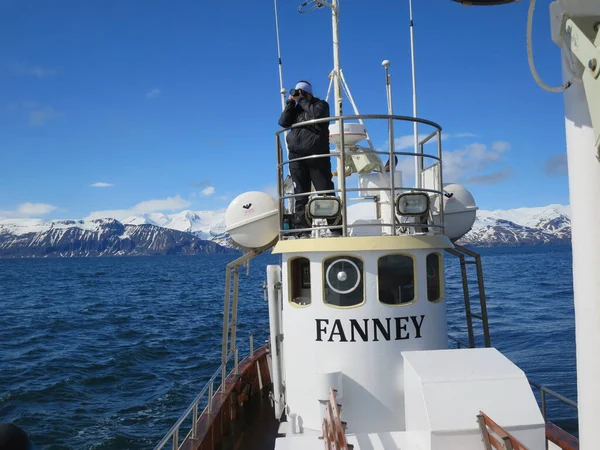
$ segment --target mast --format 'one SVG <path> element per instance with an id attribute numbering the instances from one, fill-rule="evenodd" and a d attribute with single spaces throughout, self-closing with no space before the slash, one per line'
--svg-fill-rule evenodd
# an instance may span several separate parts
<path id="1" fill-rule="evenodd" d="M 342 90 L 340 68 L 339 45 L 339 0 L 332 0 L 331 8 L 332 10 L 332 22 L 333 44 L 333 51 L 334 67 L 333 71 L 334 91 L 335 116 L 342 116 Z"/>
<path id="2" fill-rule="evenodd" d="M 588 20 L 600 16 L 600 4 L 595 0 L 582 0 L 578 2 L 553 1 L 550 6 L 554 42 L 561 47 L 564 86 L 565 121 L 571 213 L 576 350 L 580 448 L 584 450 L 597 448 L 597 429 L 600 418 L 600 356 L 598 349 L 600 342 L 600 280 L 597 275 L 600 264 L 600 233 L 597 225 L 600 221 L 600 211 L 595 200 L 600 187 L 600 129 L 594 130 L 594 119 L 597 129 L 600 122 L 600 110 L 595 106 L 600 99 L 600 72 L 597 63 L 600 58 L 600 25 Z M 535 5 L 533 0 L 530 5 L 529 26 Z"/>
<path id="3" fill-rule="evenodd" d="M 282 112 L 285 108 L 285 97 L 286 91 L 284 87 L 283 79 L 282 62 L 280 44 L 279 21 L 278 17 L 278 13 L 277 0 L 274 0 L 275 24 L 276 28 L 277 50 L 279 75 Z"/>
<path id="4" fill-rule="evenodd" d="M 413 104 L 413 117 L 417 119 L 417 104 L 416 81 L 415 59 L 414 38 L 414 28 L 413 17 L 412 0 L 409 0 L 410 32 L 411 57 L 412 73 Z M 421 158 L 415 156 L 415 188 L 421 188 Z M 418 125 L 416 121 L 413 122 L 414 142 L 414 151 L 416 155 L 418 152 Z"/>

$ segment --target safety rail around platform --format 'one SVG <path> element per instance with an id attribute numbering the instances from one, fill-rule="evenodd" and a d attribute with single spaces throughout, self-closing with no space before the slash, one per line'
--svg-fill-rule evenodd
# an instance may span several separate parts
<path id="1" fill-rule="evenodd" d="M 279 214 L 280 231 L 279 238 L 284 239 L 293 233 L 304 232 L 311 232 L 315 230 L 340 230 L 343 237 L 348 235 L 348 225 L 347 207 L 348 201 L 362 200 L 366 198 L 349 198 L 347 193 L 385 192 L 393 202 L 389 221 L 382 220 L 379 225 L 383 228 L 390 228 L 390 235 L 395 235 L 398 227 L 414 230 L 433 229 L 433 234 L 443 234 L 444 226 L 442 164 L 441 126 L 429 120 L 405 116 L 393 115 L 361 114 L 330 117 L 305 121 L 280 130 L 276 132 Z M 337 157 L 338 187 L 331 190 L 314 191 L 306 193 L 285 195 L 284 167 L 292 162 L 314 159 Z M 341 223 L 303 228 L 284 228 L 284 219 L 286 208 L 285 202 L 301 197 L 319 196 L 327 194 L 334 195 L 339 194 L 341 202 Z M 320 154 L 285 160 L 280 135 L 297 128 L 329 122 L 337 122 L 339 127 L 339 148 L 326 154 Z M 389 156 L 389 187 L 361 188 L 346 188 L 346 156 L 368 155 L 367 154 L 385 155 Z M 375 151 L 367 132 L 366 138 L 371 146 L 368 150 L 357 146 L 351 151 L 345 148 L 344 124 L 356 119 L 363 125 L 363 119 L 388 120 L 388 151 Z M 396 195 L 405 192 L 433 194 L 439 198 L 437 205 L 439 218 L 438 223 L 433 223 L 433 218 L 429 210 L 427 223 L 398 222 L 396 211 Z M 396 152 L 395 147 L 394 121 L 410 122 L 433 127 L 434 131 L 418 142 L 418 152 Z M 418 173 L 419 184 L 415 187 L 394 186 L 397 156 L 416 158 L 415 166 Z M 434 189 L 421 187 L 424 162 L 427 157 L 435 162 L 428 169 L 439 164 Z M 437 136 L 437 155 L 426 154 L 423 146 Z M 352 228 L 372 226 L 368 223 L 352 224 Z M 385 174 L 383 164 L 379 173 Z M 377 202 L 379 197 L 373 196 L 373 201 Z"/>
<path id="2" fill-rule="evenodd" d="M 541 401 L 541 410 L 544 420 L 547 420 L 547 402 L 546 395 L 550 395 L 550 396 L 559 400 L 565 404 L 574 408 L 578 408 L 577 402 L 571 400 L 544 386 L 529 380 L 529 384 L 540 391 Z M 456 349 L 467 348 L 472 348 L 467 344 L 456 338 L 448 334 L 448 339 L 456 343 Z"/>
<path id="3" fill-rule="evenodd" d="M 222 374 L 222 372 L 227 370 L 227 366 L 233 359 L 233 364 L 232 373 L 238 373 L 239 357 L 239 344 L 234 351 L 230 352 L 226 359 L 225 364 L 221 364 L 212 375 L 201 391 L 195 398 L 191 404 L 171 428 L 163 438 L 154 448 L 154 450 L 160 450 L 164 448 L 178 449 L 182 443 L 180 441 L 180 429 L 191 417 L 190 430 L 184 435 L 184 439 L 189 435 L 195 439 L 196 429 L 195 425 L 198 421 L 199 415 L 207 411 L 210 415 L 212 406 L 212 399 L 215 393 L 215 383 Z M 251 332 L 249 336 L 249 356 L 254 356 L 254 337 L 257 332 Z M 205 407 L 200 410 L 200 404 L 205 397 L 207 398 L 207 403 Z M 224 387 L 224 379 L 222 384 L 217 386 L 217 389 Z M 170 441 L 172 446 L 167 447 Z"/>

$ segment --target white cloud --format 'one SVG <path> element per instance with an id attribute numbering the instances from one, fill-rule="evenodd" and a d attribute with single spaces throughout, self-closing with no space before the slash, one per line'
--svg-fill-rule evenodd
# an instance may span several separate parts
<path id="1" fill-rule="evenodd" d="M 497 184 L 512 176 L 512 169 L 498 167 L 502 162 L 504 155 L 510 148 L 510 143 L 503 141 L 496 141 L 489 147 L 481 143 L 473 143 L 457 150 L 443 150 L 442 158 L 444 183 L 480 184 Z M 415 162 L 413 156 L 400 156 L 397 168 L 402 172 L 404 185 L 409 186 L 413 185 L 415 171 L 414 166 Z M 426 168 L 434 162 L 425 158 Z M 381 158 L 387 160 L 384 154 Z M 496 169 L 490 173 L 490 169 Z"/>
<path id="2" fill-rule="evenodd" d="M 32 126 L 43 126 L 48 122 L 59 118 L 63 115 L 58 112 L 51 107 L 47 106 L 33 110 L 29 112 L 29 124 Z"/>
<path id="3" fill-rule="evenodd" d="M 553 155 L 544 163 L 543 170 L 547 175 L 556 176 L 563 176 L 568 175 L 568 171 L 567 154 L 563 153 L 564 154 L 559 154 Z"/>
<path id="4" fill-rule="evenodd" d="M 19 205 L 17 209 L 18 213 L 29 216 L 36 215 L 44 215 L 49 213 L 57 209 L 55 206 L 49 204 L 41 203 L 35 203 L 27 202 Z"/>
<path id="5" fill-rule="evenodd" d="M 501 153 L 509 150 L 510 148 L 510 143 L 509 143 L 505 141 L 497 141 L 492 143 L 492 148 L 493 150 Z"/>
<path id="6" fill-rule="evenodd" d="M 208 186 L 201 191 L 201 194 L 204 196 L 210 196 L 214 194 L 215 192 L 215 188 L 212 186 Z"/>
<path id="7" fill-rule="evenodd" d="M 57 210 L 57 207 L 49 204 L 43 203 L 36 203 L 26 202 L 18 205 L 16 210 L 0 210 L 0 217 L 13 218 L 23 217 L 42 216 L 48 214 L 53 211 Z"/>
<path id="8" fill-rule="evenodd" d="M 276 199 L 278 199 L 278 192 L 277 187 L 276 185 L 272 185 L 264 188 L 263 191 L 270 195 L 271 196 Z"/>
<path id="9" fill-rule="evenodd" d="M 464 183 L 470 185 L 491 185 L 498 184 L 504 181 L 509 178 L 513 172 L 511 168 L 505 168 L 500 170 L 486 174 L 476 175 L 469 177 L 464 180 Z"/>
<path id="10" fill-rule="evenodd" d="M 171 211 L 177 211 L 188 207 L 192 204 L 190 201 L 182 199 L 179 195 L 173 197 L 169 197 L 165 199 L 157 199 L 140 202 L 129 209 L 119 210 L 110 210 L 96 211 L 89 214 L 86 218 L 87 220 L 102 218 L 113 218 L 117 220 L 123 220 L 133 215 L 142 214 L 146 214 L 154 212 Z"/>
<path id="11" fill-rule="evenodd" d="M 228 196 L 227 195 L 224 195 L 216 197 L 218 199 L 216 200 L 220 200 L 223 201 L 228 200 Z"/>
<path id="12" fill-rule="evenodd" d="M 50 68 L 18 62 L 16 62 L 9 65 L 9 69 L 11 70 L 14 75 L 21 76 L 31 76 L 41 78 L 52 76 L 58 74 L 58 70 Z"/>
<path id="13" fill-rule="evenodd" d="M 49 122 L 63 117 L 64 114 L 55 110 L 52 106 L 40 105 L 39 103 L 32 101 L 23 101 L 25 102 L 13 103 L 6 105 L 5 110 L 11 113 L 21 113 L 27 115 L 29 124 L 31 126 L 42 126 Z"/>
<path id="14" fill-rule="evenodd" d="M 414 148 L 414 133 L 409 135 L 404 135 L 395 139 L 394 142 L 396 151 L 401 151 Z M 446 141 L 449 139 L 456 139 L 461 138 L 476 137 L 476 135 L 472 133 L 467 132 L 455 133 L 442 133 L 442 142 Z M 424 145 L 437 144 L 437 137 L 435 135 Z M 420 141 L 426 138 L 429 135 L 419 135 L 418 140 Z M 387 150 L 387 140 L 384 146 L 384 151 Z"/>
<path id="15" fill-rule="evenodd" d="M 92 187 L 111 187 L 115 186 L 114 184 L 103 182 L 97 182 L 90 185 Z"/>
<path id="16" fill-rule="evenodd" d="M 160 89 L 156 88 L 154 88 L 146 94 L 146 98 L 149 99 L 154 99 L 159 97 L 162 91 Z"/>

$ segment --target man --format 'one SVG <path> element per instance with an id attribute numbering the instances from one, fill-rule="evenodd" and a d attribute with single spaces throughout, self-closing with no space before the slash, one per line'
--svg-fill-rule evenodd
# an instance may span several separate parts
<path id="1" fill-rule="evenodd" d="M 334 184 L 332 180 L 331 163 L 330 158 L 326 157 L 299 161 L 292 160 L 312 155 L 329 154 L 329 122 L 309 125 L 293 129 L 288 133 L 286 140 L 289 152 L 289 168 L 294 186 L 294 194 L 311 193 L 311 181 L 316 191 L 334 190 Z M 298 123 L 310 120 L 330 117 L 330 109 L 327 102 L 313 96 L 311 84 L 306 81 L 300 81 L 292 91 L 278 122 L 281 127 L 286 128 Z M 306 221 L 305 210 L 308 201 L 308 196 L 295 197 L 294 219 L 293 217 L 292 228 L 308 228 L 312 226 Z M 340 235 L 339 230 L 332 230 L 332 234 Z M 301 233 L 301 238 L 306 236 L 310 233 Z M 330 193 L 326 195 L 335 195 L 335 193 Z"/>

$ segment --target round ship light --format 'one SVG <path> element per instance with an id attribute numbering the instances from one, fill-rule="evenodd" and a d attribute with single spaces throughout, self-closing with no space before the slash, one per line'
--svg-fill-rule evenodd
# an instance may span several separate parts
<path id="1" fill-rule="evenodd" d="M 404 193 L 399 196 L 396 203 L 397 213 L 402 216 L 422 216 L 428 212 L 430 204 L 429 196 L 424 193 Z"/>
<path id="2" fill-rule="evenodd" d="M 335 261 L 327 268 L 325 277 L 328 287 L 334 292 L 342 295 L 351 293 L 359 286 L 361 279 L 361 272 L 357 265 L 349 259 L 345 258 L 340 258 Z"/>
<path id="3" fill-rule="evenodd" d="M 309 201 L 306 209 L 306 213 L 309 219 L 335 219 L 339 217 L 341 212 L 341 203 L 339 197 L 329 196 L 313 197 Z"/>

